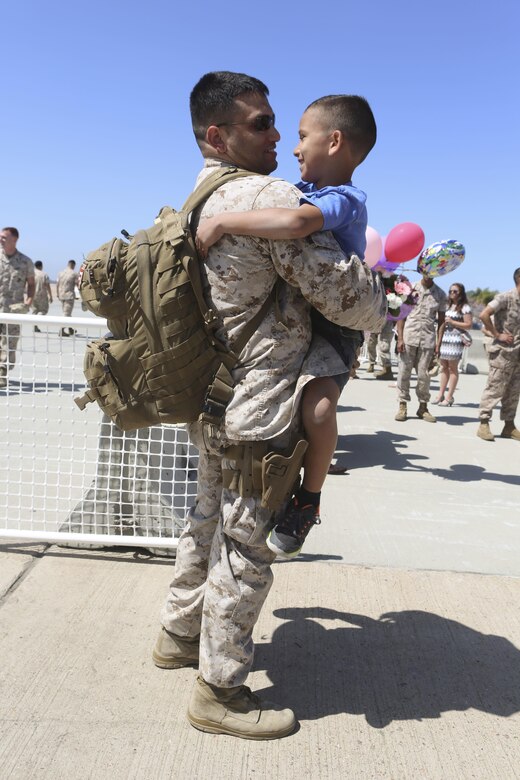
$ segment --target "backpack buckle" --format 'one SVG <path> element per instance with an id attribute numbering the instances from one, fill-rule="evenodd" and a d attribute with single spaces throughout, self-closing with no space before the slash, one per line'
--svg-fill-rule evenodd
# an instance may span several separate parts
<path id="1" fill-rule="evenodd" d="M 204 321 L 207 326 L 213 328 L 218 322 L 218 318 L 216 314 L 213 310 L 209 310 L 204 313 Z"/>

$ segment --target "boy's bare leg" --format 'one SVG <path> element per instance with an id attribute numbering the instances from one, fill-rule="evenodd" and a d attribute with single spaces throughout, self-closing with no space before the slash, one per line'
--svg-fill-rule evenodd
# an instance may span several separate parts
<path id="1" fill-rule="evenodd" d="M 268 547 L 278 555 L 285 557 L 292 557 L 298 554 L 312 526 L 320 523 L 319 510 L 321 492 L 337 442 L 337 426 L 336 415 L 340 389 L 332 378 L 319 378 L 311 381 L 305 388 L 302 404 L 302 415 L 305 432 L 309 445 L 305 456 L 303 482 L 290 502 L 283 517 L 277 523 L 269 535 L 267 542 Z"/>
<path id="2" fill-rule="evenodd" d="M 332 377 L 320 377 L 309 382 L 304 391 L 302 405 L 302 418 L 307 440 L 309 444 L 304 461 L 304 473 L 302 487 L 306 490 L 313 493 L 319 493 L 323 486 L 337 443 L 337 406 L 340 395 L 339 387 Z"/>

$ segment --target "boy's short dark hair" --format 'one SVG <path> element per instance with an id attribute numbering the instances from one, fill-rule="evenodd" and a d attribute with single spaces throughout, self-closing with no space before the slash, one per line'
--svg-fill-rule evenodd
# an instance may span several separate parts
<path id="1" fill-rule="evenodd" d="M 34 262 L 35 269 L 42 270 L 43 266 L 42 261 L 38 261 L 40 260 Z"/>
<path id="2" fill-rule="evenodd" d="M 6 227 L 2 228 L 2 231 L 10 232 L 13 237 L 17 239 L 19 239 L 19 232 L 17 228 L 13 227 Z"/>
<path id="3" fill-rule="evenodd" d="M 353 153 L 358 159 L 357 165 L 364 160 L 376 143 L 377 133 L 376 122 L 368 101 L 363 97 L 355 95 L 328 95 L 314 101 L 305 109 L 317 108 L 322 109 L 327 118 L 331 130 L 340 130 L 346 137 L 351 147 Z"/>
<path id="4" fill-rule="evenodd" d="M 520 281 L 520 267 L 514 271 L 513 277 L 515 285 L 517 285 Z"/>
<path id="5" fill-rule="evenodd" d="M 190 96 L 190 108 L 193 130 L 197 141 L 203 140 L 207 129 L 212 124 L 216 125 L 230 119 L 234 109 L 236 98 L 245 93 L 255 93 L 267 96 L 269 91 L 266 85 L 258 79 L 245 74 L 225 71 L 207 73 L 200 79 L 193 89 Z"/>

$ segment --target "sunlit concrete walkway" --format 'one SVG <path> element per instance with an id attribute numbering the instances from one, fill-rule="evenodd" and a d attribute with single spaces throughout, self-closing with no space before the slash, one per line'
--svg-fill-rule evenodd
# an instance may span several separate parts
<path id="1" fill-rule="evenodd" d="M 257 743 L 203 734 L 190 727 L 184 716 L 195 670 L 160 671 L 150 661 L 161 606 L 171 574 L 172 562 L 130 550 L 89 551 L 13 543 L 0 546 L 0 777 L 5 778 L 228 778 L 233 780 L 301 777 L 375 779 L 516 778 L 520 776 L 520 577 L 520 443 L 501 439 L 489 444 L 476 438 L 478 403 L 486 375 L 462 374 L 454 407 L 435 410 L 439 421 L 434 426 L 414 418 L 416 403 L 410 404 L 407 423 L 395 423 L 396 397 L 393 386 L 376 380 L 362 368 L 341 397 L 337 461 L 346 467 L 347 474 L 329 477 L 323 497 L 321 526 L 314 528 L 299 560 L 274 564 L 275 580 L 255 632 L 257 650 L 250 685 L 295 710 L 301 723 L 297 733 L 280 741 Z M 478 337 L 469 362 L 482 371 L 487 367 Z M 497 434 L 501 427 L 496 413 L 492 425 Z"/>

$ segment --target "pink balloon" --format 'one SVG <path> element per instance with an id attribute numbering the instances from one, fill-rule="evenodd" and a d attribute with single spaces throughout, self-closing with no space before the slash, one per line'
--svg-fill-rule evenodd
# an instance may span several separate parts
<path id="1" fill-rule="evenodd" d="M 371 268 L 373 268 L 381 257 L 383 249 L 383 243 L 381 238 L 377 231 L 368 225 L 366 231 L 366 238 L 365 263 Z"/>
<path id="2" fill-rule="evenodd" d="M 395 226 L 389 233 L 386 239 L 384 247 L 384 252 L 388 261 L 392 263 L 401 263 L 412 259 L 422 251 L 425 241 L 425 236 L 423 231 L 418 224 L 407 222 Z"/>

